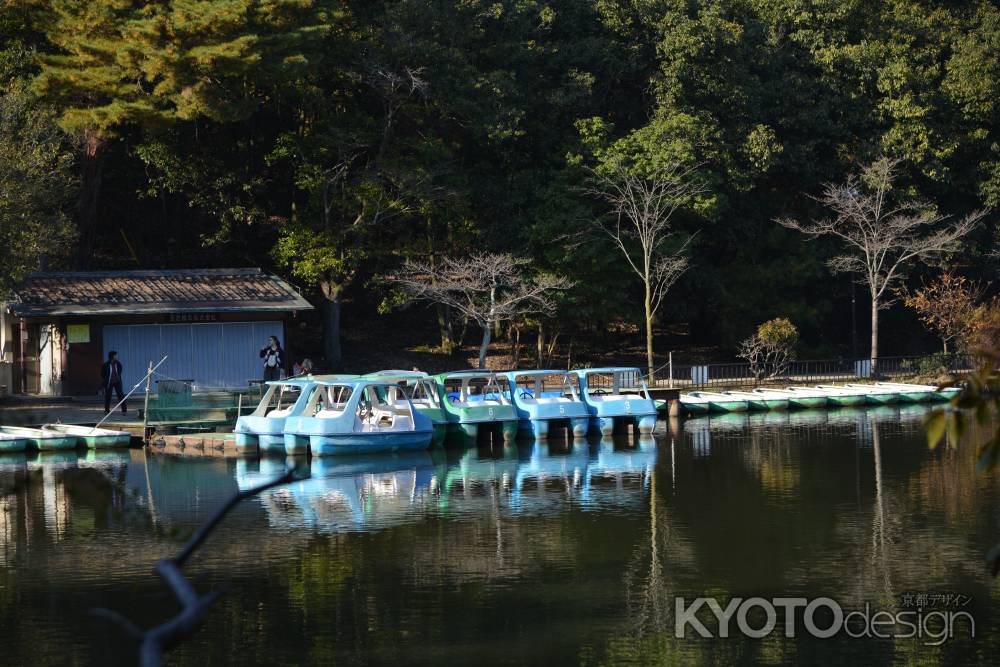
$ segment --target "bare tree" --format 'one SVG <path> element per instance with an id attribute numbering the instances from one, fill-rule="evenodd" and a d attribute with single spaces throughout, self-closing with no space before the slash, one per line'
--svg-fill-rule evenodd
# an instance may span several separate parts
<path id="1" fill-rule="evenodd" d="M 668 291 L 690 265 L 685 252 L 691 236 L 679 244 L 673 243 L 672 220 L 674 213 L 704 191 L 706 187 L 691 180 L 692 170 L 673 163 L 649 178 L 636 173 L 620 160 L 593 171 L 585 192 L 609 204 L 612 223 L 602 220 L 596 221 L 595 226 L 609 238 L 626 259 L 633 272 L 641 279 L 644 289 L 644 314 L 649 382 L 654 380 L 653 325 L 656 313 Z"/>
<path id="2" fill-rule="evenodd" d="M 894 205 L 889 202 L 899 161 L 883 157 L 861 167 L 859 175 L 850 175 L 844 184 L 827 184 L 816 200 L 831 211 L 832 217 L 802 222 L 792 219 L 778 219 L 778 223 L 812 237 L 831 236 L 840 239 L 845 247 L 845 254 L 832 258 L 828 263 L 832 271 L 858 274 L 860 282 L 869 288 L 871 299 L 871 373 L 877 373 L 879 310 L 886 308 L 894 302 L 892 288 L 906 275 L 906 271 L 913 262 L 930 258 L 952 250 L 978 223 L 986 213 L 978 210 L 960 220 L 944 224 L 949 217 L 938 214 L 930 205 L 916 200 L 904 200 Z"/>
<path id="3" fill-rule="evenodd" d="M 462 258 L 442 257 L 436 263 L 407 261 L 398 273 L 388 277 L 389 281 L 399 286 L 411 301 L 426 301 L 447 306 L 480 326 L 483 334 L 479 355 L 479 367 L 484 369 L 486 356 L 493 328 L 496 324 L 529 314 L 554 314 L 555 304 L 551 292 L 570 288 L 573 284 L 565 278 L 543 275 L 530 280 L 525 274 L 525 268 L 530 261 L 507 254 L 481 253 Z"/>

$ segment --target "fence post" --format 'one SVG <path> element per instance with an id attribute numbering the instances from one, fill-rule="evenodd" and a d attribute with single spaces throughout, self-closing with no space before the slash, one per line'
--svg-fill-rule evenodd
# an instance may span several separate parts
<path id="1" fill-rule="evenodd" d="M 673 379 L 672 358 L 672 351 L 670 351 L 668 355 L 669 380 L 669 388 L 673 389 L 674 385 Z"/>

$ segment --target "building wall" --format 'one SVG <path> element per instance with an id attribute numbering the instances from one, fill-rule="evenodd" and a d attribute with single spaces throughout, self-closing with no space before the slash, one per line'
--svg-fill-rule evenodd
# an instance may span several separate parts
<path id="1" fill-rule="evenodd" d="M 160 379 L 171 378 L 194 380 L 196 389 L 247 387 L 247 381 L 261 379 L 263 372 L 258 352 L 270 335 L 277 335 L 284 345 L 284 313 L 251 313 L 124 315 L 98 317 L 67 317 L 26 320 L 27 327 L 37 327 L 39 338 L 39 393 L 56 395 L 95 396 L 102 394 L 100 370 L 109 350 L 116 349 L 123 365 L 124 387 L 126 391 L 143 378 L 149 361 L 158 362 L 165 354 L 169 358 L 158 370 Z M 10 364 L 0 363 L 0 385 L 7 385 L 11 393 L 21 392 L 19 337 L 21 321 L 7 313 L 0 326 L 6 332 L 0 342 L 0 350 L 6 349 Z M 286 366 L 291 361 L 286 353 Z"/>

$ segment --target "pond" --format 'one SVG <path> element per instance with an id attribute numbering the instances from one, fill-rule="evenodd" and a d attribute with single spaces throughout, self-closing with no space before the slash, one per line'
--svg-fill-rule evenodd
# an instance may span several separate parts
<path id="1" fill-rule="evenodd" d="M 243 502 L 186 566 L 202 591 L 225 589 L 201 631 L 167 656 L 170 665 L 241 664 L 563 664 L 570 665 L 825 662 L 995 664 L 1000 653 L 999 587 L 989 575 L 983 556 L 1000 537 L 998 477 L 976 474 L 972 447 L 929 451 L 921 426 L 922 407 L 886 407 L 700 418 L 668 424 L 651 439 L 529 442 L 507 447 L 448 448 L 418 455 L 322 460 L 174 458 L 140 451 L 0 457 L 0 664 L 117 664 L 133 659 L 131 640 L 90 610 L 101 607 L 121 612 L 144 628 L 162 621 L 177 608 L 151 569 L 156 560 L 176 552 L 187 536 L 232 494 L 297 466 L 312 477 Z M 729 637 L 702 638 L 689 623 L 682 639 L 675 634 L 676 599 L 714 598 L 723 609 L 735 598 L 830 598 L 846 612 L 868 608 L 873 612 L 964 611 L 975 620 L 975 639 L 963 617 L 945 642 L 923 637 L 851 637 L 846 631 L 818 640 L 805 631 L 801 607 L 793 638 L 785 636 L 785 613 L 780 607 L 776 630 L 759 639 L 745 637 L 732 616 Z M 696 616 L 716 636 L 720 625 L 706 605 Z M 745 617 L 757 629 L 769 619 L 760 605 Z M 832 610 L 817 612 L 816 626 L 830 626 Z"/>

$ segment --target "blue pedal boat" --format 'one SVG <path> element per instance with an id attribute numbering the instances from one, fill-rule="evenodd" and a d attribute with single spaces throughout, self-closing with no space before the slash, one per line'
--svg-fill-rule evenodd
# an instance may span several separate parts
<path id="1" fill-rule="evenodd" d="M 548 437 L 552 425 L 565 425 L 572 429 L 573 437 L 583 437 L 587 434 L 590 416 L 586 404 L 581 400 L 577 387 L 577 376 L 566 371 L 552 370 L 520 370 L 507 372 L 507 377 L 516 411 L 520 420 L 518 429 L 531 432 L 537 440 Z"/>
<path id="2" fill-rule="evenodd" d="M 643 380 L 640 369 L 632 367 L 608 367 L 602 368 L 581 369 L 574 371 L 578 378 L 581 395 L 590 415 L 589 423 L 591 431 L 598 431 L 605 436 L 614 434 L 616 426 L 621 430 L 628 430 L 633 425 L 643 434 L 652 433 L 656 422 L 656 407 Z"/>
<path id="3" fill-rule="evenodd" d="M 234 430 L 237 450 L 242 451 L 258 450 L 262 453 L 285 453 L 284 428 L 287 417 L 295 411 L 296 403 L 305 399 L 308 390 L 316 380 L 310 377 L 301 377 L 267 382 L 267 387 L 257 407 L 252 413 L 239 417 Z"/>
<path id="4" fill-rule="evenodd" d="M 374 379 L 399 385 L 404 389 L 406 395 L 418 412 L 430 418 L 434 426 L 433 444 L 442 444 L 446 437 L 448 426 L 448 420 L 436 379 L 421 371 L 383 370 L 360 376 L 366 379 Z"/>
<path id="5" fill-rule="evenodd" d="M 425 450 L 431 445 L 434 428 L 431 418 L 419 413 L 399 385 L 379 379 L 358 378 L 354 380 L 319 380 L 304 391 L 305 397 L 297 401 L 290 415 L 285 419 L 284 438 L 286 453 L 293 454 L 309 451 L 313 456 L 388 453 Z"/>

